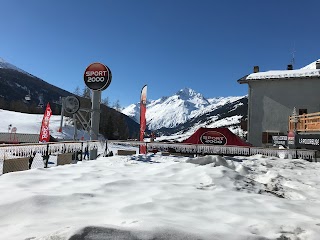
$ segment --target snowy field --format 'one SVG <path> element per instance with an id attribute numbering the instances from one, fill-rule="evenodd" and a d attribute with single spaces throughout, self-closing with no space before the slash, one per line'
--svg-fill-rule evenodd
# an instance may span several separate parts
<path id="1" fill-rule="evenodd" d="M 230 157 L 210 156 L 195 158 L 164 156 L 158 153 L 145 155 L 102 157 L 96 160 L 79 162 L 75 164 L 44 169 L 33 169 L 28 171 L 4 174 L 0 178 L 1 197 L 0 202 L 0 239 L 56 240 L 107 239 L 198 239 L 223 240 L 234 239 L 265 240 L 269 239 L 294 240 L 320 239 L 320 164 L 301 160 L 269 158 L 258 155 L 246 158 L 242 157 Z M 109 146 L 116 153 L 115 146 Z"/>
<path id="2" fill-rule="evenodd" d="M 30 114 L 11 111 L 0 109 L 0 115 L 1 121 L 0 128 L 0 132 L 10 132 L 9 125 L 11 125 L 11 130 L 14 126 L 17 130 L 17 134 L 18 133 L 39 134 L 43 117 L 43 114 Z M 59 126 L 60 128 L 61 116 L 59 115 L 51 115 L 50 122 L 49 126 L 51 135 L 56 138 L 63 139 L 72 140 L 74 135 L 74 129 L 71 125 L 71 119 L 67 117 L 64 117 L 62 127 L 62 132 L 58 132 Z M 84 131 L 77 130 L 77 136 L 79 139 L 83 137 L 85 140 L 89 140 L 89 135 Z"/>
<path id="3" fill-rule="evenodd" d="M 101 157 L 96 160 L 84 161 L 69 165 L 56 166 L 56 156 L 49 158 L 49 168 L 44 169 L 42 158 L 35 160 L 31 170 L 0 175 L 0 240 L 100 240 L 104 239 L 139 240 L 192 240 L 196 239 L 215 240 L 320 240 L 320 163 L 314 163 L 299 159 L 291 159 L 269 158 L 258 155 L 250 157 L 230 157 L 210 156 L 194 158 L 171 156 L 162 156 L 161 153 L 144 155 L 122 156 L 116 154 L 118 149 L 138 150 L 132 147 L 108 144 L 109 148 L 115 155 L 107 158 Z M 0 116 L 3 120 L 0 128 L 0 132 L 7 132 L 9 124 L 17 128 L 17 133 L 38 133 L 43 115 L 32 115 L 0 110 Z M 60 116 L 52 116 L 50 122 L 50 132 L 54 137 L 72 139 L 73 129 L 68 119 L 64 120 L 62 133 L 57 132 L 60 122 Z M 79 132 L 77 136 L 89 139 L 84 133 Z"/>

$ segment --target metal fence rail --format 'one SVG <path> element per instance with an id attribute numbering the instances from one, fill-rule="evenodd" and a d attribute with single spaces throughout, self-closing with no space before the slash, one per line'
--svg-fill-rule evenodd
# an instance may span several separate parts
<path id="1" fill-rule="evenodd" d="M 115 144 L 124 145 L 134 146 L 139 147 L 137 146 L 145 145 L 148 151 L 156 151 L 154 150 L 163 151 L 169 151 L 181 153 L 192 154 L 214 154 L 229 155 L 250 156 L 259 154 L 271 157 L 278 157 L 280 156 L 286 158 L 300 158 L 308 160 L 316 160 L 316 150 L 302 149 L 288 149 L 266 148 L 253 147 L 231 146 L 224 146 L 197 144 L 170 143 L 150 142 L 126 141 L 108 141 Z"/>
<path id="2" fill-rule="evenodd" d="M 6 145 L 0 145 L 0 174 L 16 171 L 21 171 L 36 168 L 47 168 L 83 160 L 83 154 L 88 147 L 88 151 L 94 150 L 99 148 L 105 150 L 106 146 L 104 143 L 97 141 L 78 142 L 64 142 L 40 144 L 28 144 Z M 294 149 L 285 149 L 263 148 L 252 147 L 230 146 L 205 145 L 201 144 L 166 143 L 152 142 L 126 141 L 108 141 L 108 143 L 133 147 L 146 146 L 148 151 L 160 151 L 172 153 L 191 154 L 203 155 L 206 154 L 232 155 L 239 156 L 250 156 L 259 154 L 271 157 L 294 158 L 300 158 L 308 160 L 316 160 L 316 150 Z"/>
<path id="3" fill-rule="evenodd" d="M 20 144 L 4 145 L 0 145 L 0 174 L 17 171 L 21 171 L 36 168 L 45 168 L 72 163 L 72 161 L 83 161 L 83 154 L 86 148 L 88 149 L 88 152 L 94 150 L 98 150 L 99 146 L 102 148 L 104 144 L 98 141 L 85 141 L 81 142 L 66 142 L 30 144 Z"/>

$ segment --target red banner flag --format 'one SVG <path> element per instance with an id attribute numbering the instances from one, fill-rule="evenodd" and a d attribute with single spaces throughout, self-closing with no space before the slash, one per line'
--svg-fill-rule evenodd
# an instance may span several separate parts
<path id="1" fill-rule="evenodd" d="M 142 88 L 141 92 L 140 103 L 140 141 L 144 141 L 144 135 L 146 128 L 146 112 L 147 94 L 147 85 L 146 85 Z M 139 148 L 141 154 L 146 154 L 146 146 L 140 146 L 140 150 Z"/>
<path id="2" fill-rule="evenodd" d="M 51 108 L 49 103 L 47 103 L 46 109 L 44 114 L 40 131 L 39 142 L 44 142 L 42 143 L 49 142 L 50 140 L 49 123 L 50 118 L 52 114 Z"/>

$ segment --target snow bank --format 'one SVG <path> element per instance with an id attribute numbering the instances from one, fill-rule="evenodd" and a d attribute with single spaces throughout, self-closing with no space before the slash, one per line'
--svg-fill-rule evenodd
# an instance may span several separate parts
<path id="1" fill-rule="evenodd" d="M 274 158 L 263 158 L 257 155 L 248 158 L 236 157 L 206 156 L 192 159 L 184 157 L 163 156 L 159 154 L 116 156 L 76 164 L 45 169 L 33 169 L 29 171 L 5 174 L 0 177 L 0 185 L 2 196 L 0 200 L 0 219 L 1 239 L 72 239 L 106 239 L 109 235 L 112 240 L 116 236 L 120 239 L 290 239 L 317 239 L 320 234 L 320 213 L 319 164 L 306 161 Z"/>

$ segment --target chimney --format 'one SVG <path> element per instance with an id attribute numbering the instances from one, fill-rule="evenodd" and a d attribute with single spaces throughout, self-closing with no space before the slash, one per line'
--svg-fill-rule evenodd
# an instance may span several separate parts
<path id="1" fill-rule="evenodd" d="M 320 69 L 320 60 L 317 60 L 316 63 L 316 69 Z"/>
<path id="2" fill-rule="evenodd" d="M 293 65 L 292 64 L 288 64 L 287 66 L 287 70 L 293 70 Z"/>
<path id="3" fill-rule="evenodd" d="M 259 71 L 259 66 L 254 66 L 253 71 L 254 73 L 258 73 Z"/>

